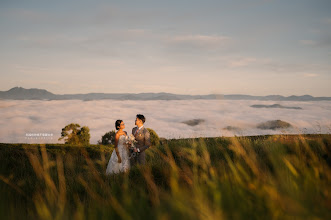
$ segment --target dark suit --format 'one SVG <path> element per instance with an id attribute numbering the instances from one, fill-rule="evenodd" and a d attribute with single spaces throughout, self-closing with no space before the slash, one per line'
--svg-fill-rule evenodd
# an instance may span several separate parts
<path id="1" fill-rule="evenodd" d="M 151 146 L 150 135 L 149 131 L 144 127 L 142 128 L 137 132 L 135 132 L 139 129 L 138 127 L 134 127 L 132 130 L 132 133 L 135 137 L 136 142 L 137 140 L 136 146 L 140 151 L 136 157 L 132 158 L 131 159 L 130 161 L 131 165 L 140 164 L 144 164 L 146 163 L 145 154 L 145 150 L 149 148 Z"/>

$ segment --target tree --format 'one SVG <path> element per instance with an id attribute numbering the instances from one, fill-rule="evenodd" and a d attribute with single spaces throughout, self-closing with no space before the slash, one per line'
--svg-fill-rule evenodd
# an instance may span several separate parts
<path id="1" fill-rule="evenodd" d="M 115 131 L 113 130 L 111 131 L 110 131 L 106 133 L 102 136 L 101 140 L 98 141 L 98 144 L 106 145 L 110 144 L 114 144 L 115 142 Z"/>
<path id="2" fill-rule="evenodd" d="M 152 129 L 151 128 L 147 128 L 147 130 L 148 130 L 150 134 L 151 146 L 155 146 L 159 145 L 160 141 L 160 139 L 156 132 Z"/>
<path id="3" fill-rule="evenodd" d="M 90 137 L 89 128 L 87 126 L 83 126 L 80 130 L 77 135 L 78 135 L 80 143 L 85 145 L 89 145 Z"/>
<path id="4" fill-rule="evenodd" d="M 57 139 L 60 140 L 64 139 L 66 145 L 67 144 L 75 144 L 73 145 L 82 144 L 89 144 L 90 136 L 89 132 L 89 128 L 87 126 L 83 126 L 80 130 L 79 128 L 82 127 L 78 124 L 71 123 L 63 128 L 61 134 L 61 138 Z"/>

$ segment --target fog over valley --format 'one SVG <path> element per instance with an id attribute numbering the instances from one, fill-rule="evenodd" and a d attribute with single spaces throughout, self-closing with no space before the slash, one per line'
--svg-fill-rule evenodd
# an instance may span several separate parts
<path id="1" fill-rule="evenodd" d="M 169 138 L 210 137 L 223 136 L 279 134 L 286 133 L 290 134 L 299 133 L 331 133 L 331 101 L 296 102 L 284 101 L 232 100 L 171 100 L 167 101 L 159 100 L 142 101 L 96 100 L 89 101 L 73 100 L 52 100 L 48 101 L 36 100 L 0 100 L 0 113 L 1 117 L 0 128 L 0 142 L 5 143 L 63 143 L 63 140 L 58 142 L 62 128 L 71 123 L 77 123 L 81 126 L 89 126 L 91 136 L 90 143 L 95 144 L 107 132 L 115 129 L 114 124 L 117 119 L 124 120 L 127 132 L 131 134 L 136 114 L 144 114 L 146 118 L 145 127 L 154 129 L 160 137 Z M 52 134 L 52 137 L 28 137 L 32 133 L 41 133 Z M 254 105 L 266 106 L 279 105 L 283 108 L 254 108 Z M 281 127 L 276 127 L 283 124 L 287 126 Z"/>

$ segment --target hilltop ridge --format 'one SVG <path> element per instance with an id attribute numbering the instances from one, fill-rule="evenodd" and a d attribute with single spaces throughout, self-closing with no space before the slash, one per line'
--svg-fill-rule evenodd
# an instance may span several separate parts
<path id="1" fill-rule="evenodd" d="M 19 100 L 81 100 L 85 101 L 98 100 L 108 99 L 117 100 L 196 100 L 200 99 L 209 100 L 250 100 L 273 101 L 331 101 L 331 97 L 314 97 L 310 95 L 295 96 L 295 95 L 290 96 L 286 97 L 279 95 L 256 96 L 237 94 L 221 95 L 223 94 L 196 95 L 186 95 L 167 93 L 163 92 L 157 93 L 98 93 L 76 94 L 54 94 L 44 89 L 40 89 L 36 88 L 26 89 L 22 87 L 14 87 L 7 91 L 0 91 L 0 99 Z"/>

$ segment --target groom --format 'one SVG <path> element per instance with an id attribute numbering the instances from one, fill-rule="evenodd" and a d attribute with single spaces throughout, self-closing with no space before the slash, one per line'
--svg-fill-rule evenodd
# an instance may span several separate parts
<path id="1" fill-rule="evenodd" d="M 132 134 L 134 135 L 136 142 L 137 140 L 136 146 L 137 150 L 134 152 L 138 152 L 136 157 L 131 158 L 130 162 L 132 167 L 138 163 L 143 165 L 146 163 L 145 154 L 145 150 L 149 148 L 151 146 L 150 135 L 149 131 L 144 127 L 145 119 L 144 115 L 138 114 L 136 116 L 135 124 L 137 127 L 132 128 Z"/>

